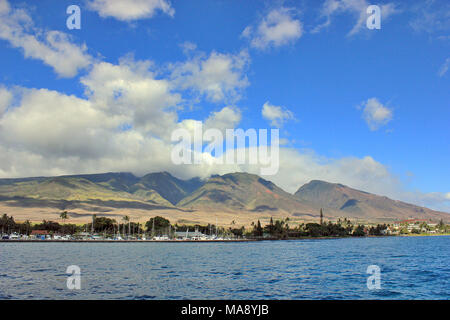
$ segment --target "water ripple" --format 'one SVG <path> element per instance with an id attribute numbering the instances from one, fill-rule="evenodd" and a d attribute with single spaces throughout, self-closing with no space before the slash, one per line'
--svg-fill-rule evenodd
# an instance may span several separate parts
<path id="1" fill-rule="evenodd" d="M 124 243 L 119 245 L 110 243 L 0 243 L 0 299 L 223 299 L 450 299 L 450 237 L 384 237 L 379 238 L 285 241 L 272 241 L 249 243 L 212 243 L 208 244 L 180 243 L 150 243 L 146 244 Z M 78 265 L 81 269 L 81 290 L 67 290 L 66 285 L 66 268 L 70 265 Z M 381 290 L 368 290 L 366 283 L 369 276 L 366 272 L 368 265 L 379 265 L 381 270 Z"/>

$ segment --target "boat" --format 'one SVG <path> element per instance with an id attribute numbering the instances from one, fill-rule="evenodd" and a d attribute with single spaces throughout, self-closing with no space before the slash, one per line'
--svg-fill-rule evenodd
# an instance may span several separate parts
<path id="1" fill-rule="evenodd" d="M 13 233 L 9 235 L 9 239 L 12 240 L 17 240 L 19 239 L 19 235 L 17 233 Z"/>

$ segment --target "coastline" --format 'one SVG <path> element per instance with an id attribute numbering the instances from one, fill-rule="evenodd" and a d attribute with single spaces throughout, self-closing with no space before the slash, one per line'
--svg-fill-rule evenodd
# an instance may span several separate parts
<path id="1" fill-rule="evenodd" d="M 6 240 L 0 240 L 0 243 L 217 243 L 240 242 L 248 242 L 271 241 L 284 241 L 305 240 L 350 239 L 378 238 L 397 237 L 425 237 L 446 236 L 450 236 L 450 234 L 419 234 L 397 235 L 374 236 L 354 237 L 345 236 L 343 237 L 307 237 L 295 238 L 281 239 L 273 238 L 251 239 L 241 239 L 219 240 L 56 240 L 52 239 L 46 240 L 33 239 L 29 240 L 22 239 Z"/>

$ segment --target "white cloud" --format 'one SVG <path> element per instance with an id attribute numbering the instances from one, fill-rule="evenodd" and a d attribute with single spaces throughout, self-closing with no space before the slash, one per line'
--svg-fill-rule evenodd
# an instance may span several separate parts
<path id="1" fill-rule="evenodd" d="M 268 101 L 264 103 L 262 110 L 262 116 L 266 119 L 270 121 L 272 127 L 282 127 L 284 123 L 288 120 L 294 119 L 294 117 L 291 111 L 289 111 L 286 107 L 271 105 Z"/>
<path id="2" fill-rule="evenodd" d="M 249 63 L 249 55 L 245 50 L 237 54 L 224 54 L 213 51 L 209 56 L 200 54 L 185 62 L 170 65 L 172 81 L 182 90 L 191 90 L 192 92 L 213 102 L 224 102 L 231 103 L 235 102 L 241 98 L 242 90 L 248 86 L 249 82 L 244 73 Z"/>
<path id="3" fill-rule="evenodd" d="M 195 51 L 197 49 L 197 45 L 194 43 L 187 41 L 184 42 L 180 44 L 180 46 L 182 49 L 184 54 L 189 54 L 191 52 Z"/>
<path id="4" fill-rule="evenodd" d="M 249 26 L 244 29 L 242 36 L 251 40 L 251 46 L 258 49 L 265 49 L 271 47 L 278 47 L 292 43 L 299 39 L 302 35 L 303 30 L 301 21 L 294 17 L 293 10 L 282 7 L 283 8 L 274 9 L 268 13 L 256 27 Z"/>
<path id="5" fill-rule="evenodd" d="M 50 154 L 57 157 L 65 155 L 70 156 L 90 157 L 94 154 L 102 152 L 108 140 L 108 128 L 113 128 L 119 124 L 111 118 L 105 117 L 103 113 L 95 108 L 91 102 L 71 96 L 67 96 L 47 89 L 22 89 L 20 95 L 20 106 L 7 111 L 0 120 L 0 130 L 3 143 L 10 147 L 17 147 L 34 153 L 43 155 Z"/>
<path id="6" fill-rule="evenodd" d="M 92 68 L 80 81 L 85 89 L 85 97 L 80 97 L 46 89 L 17 88 L 10 91 L 0 85 L 0 177 L 15 177 L 105 172 L 110 171 L 130 171 L 139 175 L 156 171 L 169 171 L 178 176 L 185 178 L 240 171 L 259 173 L 257 166 L 219 165 L 213 161 L 200 165 L 177 166 L 171 163 L 170 131 L 179 126 L 192 127 L 194 123 L 203 122 L 205 127 L 234 128 L 240 121 L 242 116 L 238 107 L 228 106 L 207 116 L 205 120 L 187 119 L 179 122 L 176 110 L 182 99 L 177 90 L 191 90 L 201 97 L 214 102 L 235 101 L 239 99 L 243 90 L 249 84 L 244 72 L 249 62 L 248 54 L 244 51 L 236 55 L 213 52 L 209 55 L 198 55 L 187 61 L 172 65 L 170 78 L 158 78 L 151 61 L 135 61 L 130 58 L 123 59 L 117 64 L 102 62 L 92 62 Z M 400 199 L 416 202 L 422 199 L 432 205 L 437 205 L 450 196 L 439 194 L 417 194 L 413 197 L 404 192 L 404 187 L 387 168 L 370 157 L 332 159 L 321 157 L 311 152 L 303 152 L 290 148 L 280 148 L 280 170 L 276 176 L 266 177 L 292 193 L 301 185 L 312 179 L 320 179 L 347 184 L 354 187 Z M 41 43 L 27 31 L 31 21 L 23 11 L 9 9 L 7 2 L 0 0 L 0 14 L 12 20 L 0 24 L 9 26 L 7 31 L 0 29 L 2 35 L 11 35 L 11 39 L 20 39 L 25 51 L 35 58 L 44 59 L 42 55 L 48 49 L 55 54 L 47 61 L 61 76 L 75 73 L 81 68 L 67 69 L 59 59 L 72 59 L 72 55 L 64 56 L 64 46 L 70 47 L 69 39 L 64 34 L 62 40 L 53 39 L 62 34 L 41 33 L 48 38 Z M 262 113 L 264 117 L 277 126 L 294 117 L 288 109 L 265 102 Z M 365 103 L 376 106 L 368 108 L 370 117 L 375 123 L 389 121 L 393 113 L 376 111 L 387 109 L 373 97 Z M 33 51 L 24 43 L 25 39 L 37 42 L 42 50 Z M 21 25 L 15 24 L 12 32 L 11 21 L 23 21 Z M 13 100 L 15 107 L 8 108 Z"/>
<path id="7" fill-rule="evenodd" d="M 155 133 L 148 134 L 136 125 L 137 120 L 134 114 L 135 103 L 140 101 L 141 93 L 131 90 L 122 96 L 124 107 L 129 102 L 129 110 L 118 108 L 112 111 L 104 108 L 101 101 L 112 97 L 104 97 L 102 92 L 96 93 L 97 86 L 90 83 L 89 90 L 95 90 L 85 99 L 46 89 L 34 89 L 18 88 L 12 92 L 17 93 L 18 106 L 8 109 L 0 119 L 0 177 L 13 177 L 128 171 L 140 175 L 157 171 L 168 171 L 182 178 L 188 178 L 197 176 L 205 178 L 212 174 L 222 174 L 231 172 L 242 171 L 259 174 L 259 165 L 220 165 L 213 159 L 200 165 L 175 166 L 170 157 L 172 149 L 170 141 L 164 138 L 165 133 L 161 131 L 161 136 Z M 398 199 L 446 210 L 450 209 L 448 203 L 450 196 L 439 193 L 425 194 L 418 192 L 413 193 L 405 191 L 405 187 L 386 167 L 369 156 L 361 158 L 348 157 L 333 159 L 319 156 L 313 152 L 301 151 L 291 148 L 280 148 L 280 168 L 277 175 L 265 177 L 290 192 L 294 192 L 303 184 L 313 179 L 318 179 L 346 184 L 352 187 Z M 204 127 L 232 127 L 238 124 L 241 118 L 240 111 L 233 107 L 225 107 L 219 111 L 211 113 L 204 122 Z M 137 86 L 145 78 L 150 78 L 150 74 L 133 75 L 125 65 L 119 65 L 107 74 L 115 76 L 117 82 L 121 82 L 114 72 L 124 74 L 123 82 L 131 81 L 130 87 Z M 169 129 L 182 126 L 188 128 L 202 120 L 188 119 L 178 123 L 175 117 L 171 123 L 166 123 Z M 131 125 L 128 130 L 121 130 L 119 126 L 125 122 Z M 160 108 L 159 113 L 171 113 Z M 160 122 L 163 115 L 152 122 Z M 112 66 L 102 66 L 108 70 Z M 91 75 L 91 79 L 101 79 Z"/>
<path id="8" fill-rule="evenodd" d="M 0 14 L 8 14 L 10 11 L 10 6 L 8 2 L 6 1 L 8 0 L 0 0 Z"/>
<path id="9" fill-rule="evenodd" d="M 156 75 L 150 69 L 152 64 L 148 61 L 135 61 L 130 58 L 122 59 L 118 65 L 114 65 L 106 62 L 102 62 L 94 65 L 90 73 L 81 79 L 81 83 L 86 86 L 86 94 L 89 98 L 95 104 L 97 108 L 115 117 L 120 117 L 124 119 L 124 123 L 132 124 L 137 129 L 166 138 L 177 118 L 174 109 L 181 100 L 181 96 L 173 92 L 170 82 L 164 79 L 156 79 Z"/>
<path id="10" fill-rule="evenodd" d="M 177 111 L 181 98 L 168 79 L 157 79 L 153 63 L 149 61 L 135 61 L 128 56 L 116 64 L 102 62 L 94 64 L 90 72 L 79 80 L 85 88 L 85 97 L 78 97 L 47 89 L 32 89 L 17 87 L 11 92 L 0 85 L 0 104 L 3 112 L 0 116 L 0 177 L 72 174 L 73 173 L 115 171 L 131 171 L 137 174 L 168 170 L 180 175 L 187 169 L 173 165 L 170 156 L 172 148 L 170 138 L 172 130 L 180 126 L 187 126 L 200 120 L 187 119 L 178 123 Z M 205 127 L 231 128 L 238 124 L 241 118 L 240 110 L 232 105 L 210 114 L 204 122 Z M 201 168 L 196 167 L 186 171 L 201 174 Z M 14 101 L 14 108 L 6 108 Z"/>
<path id="11" fill-rule="evenodd" d="M 160 11 L 172 17 L 175 12 L 169 1 L 165 0 L 93 0 L 88 2 L 88 8 L 99 13 L 100 16 L 104 18 L 108 17 L 112 17 L 122 21 L 130 21 L 153 17 L 156 12 Z"/>
<path id="12" fill-rule="evenodd" d="M 366 10 L 370 4 L 365 0 L 326 0 L 321 10 L 321 18 L 326 20 L 321 24 L 320 24 L 313 29 L 311 33 L 316 33 L 331 25 L 333 16 L 346 13 L 349 13 L 356 17 L 356 22 L 348 34 L 350 36 L 355 35 L 366 28 L 366 21 L 368 16 Z M 381 13 L 381 19 L 382 23 L 394 14 L 399 13 L 399 10 L 394 3 L 388 3 L 386 4 L 380 5 Z"/>
<path id="13" fill-rule="evenodd" d="M 443 77 L 447 72 L 450 66 L 450 58 L 447 58 L 444 63 L 440 68 L 438 72 L 439 77 Z"/>
<path id="14" fill-rule="evenodd" d="M 363 118 L 366 122 L 371 130 L 374 131 L 378 129 L 382 126 L 387 124 L 388 122 L 392 120 L 393 116 L 393 111 L 379 102 L 377 98 L 371 98 L 366 101 L 362 103 L 363 107 Z"/>
<path id="15" fill-rule="evenodd" d="M 7 108 L 10 104 L 12 100 L 13 96 L 11 92 L 10 92 L 5 88 L 1 86 L 0 87 L 0 119 L 2 116 L 3 112 L 5 112 Z"/>
<path id="16" fill-rule="evenodd" d="M 87 49 L 85 45 L 77 45 L 72 43 L 70 36 L 62 32 L 56 31 L 44 31 L 34 27 L 32 19 L 24 9 L 11 9 L 7 0 L 0 0 L 0 38 L 9 42 L 11 46 L 22 49 L 25 57 L 42 60 L 46 65 L 51 66 L 58 75 L 62 77 L 73 77 L 82 69 L 87 68 L 92 62 L 92 57 L 86 53 Z"/>
<path id="17" fill-rule="evenodd" d="M 205 121 L 205 128 L 215 128 L 224 131 L 227 129 L 232 129 L 236 127 L 240 123 L 241 119 L 241 113 L 238 108 L 234 107 L 227 106 L 217 112 L 212 112 L 209 117 Z"/>

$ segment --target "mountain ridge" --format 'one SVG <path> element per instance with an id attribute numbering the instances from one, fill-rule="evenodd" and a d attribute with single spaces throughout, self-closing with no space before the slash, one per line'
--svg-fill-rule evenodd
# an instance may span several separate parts
<path id="1" fill-rule="evenodd" d="M 379 218 L 387 218 L 394 216 L 400 219 L 419 218 L 433 218 L 438 219 L 442 213 L 450 216 L 450 214 L 415 205 L 398 200 L 394 200 L 387 197 L 352 188 L 339 183 L 334 183 L 318 180 L 312 180 L 299 188 L 294 194 L 300 201 L 306 201 L 311 203 L 320 205 L 326 208 L 337 210 L 367 218 L 374 217 L 375 215 Z"/>
<path id="2" fill-rule="evenodd" d="M 339 183 L 332 183 L 315 179 L 303 185 L 293 194 L 285 191 L 272 182 L 257 175 L 240 172 L 212 176 L 204 180 L 197 178 L 185 180 L 176 177 L 167 172 L 153 172 L 140 177 L 128 172 L 109 172 L 98 174 L 67 175 L 55 177 L 44 177 L 0 179 L 0 203 L 7 207 L 26 208 L 51 206 L 62 209 L 68 208 L 88 211 L 109 212 L 116 209 L 173 210 L 179 212 L 196 212 L 225 213 L 237 215 L 258 214 L 266 217 L 273 214 L 309 219 L 317 218 L 319 210 L 323 207 L 325 218 L 332 219 L 344 217 L 367 220 L 399 220 L 413 218 L 439 219 L 450 220 L 450 213 L 437 211 L 355 189 Z"/>

